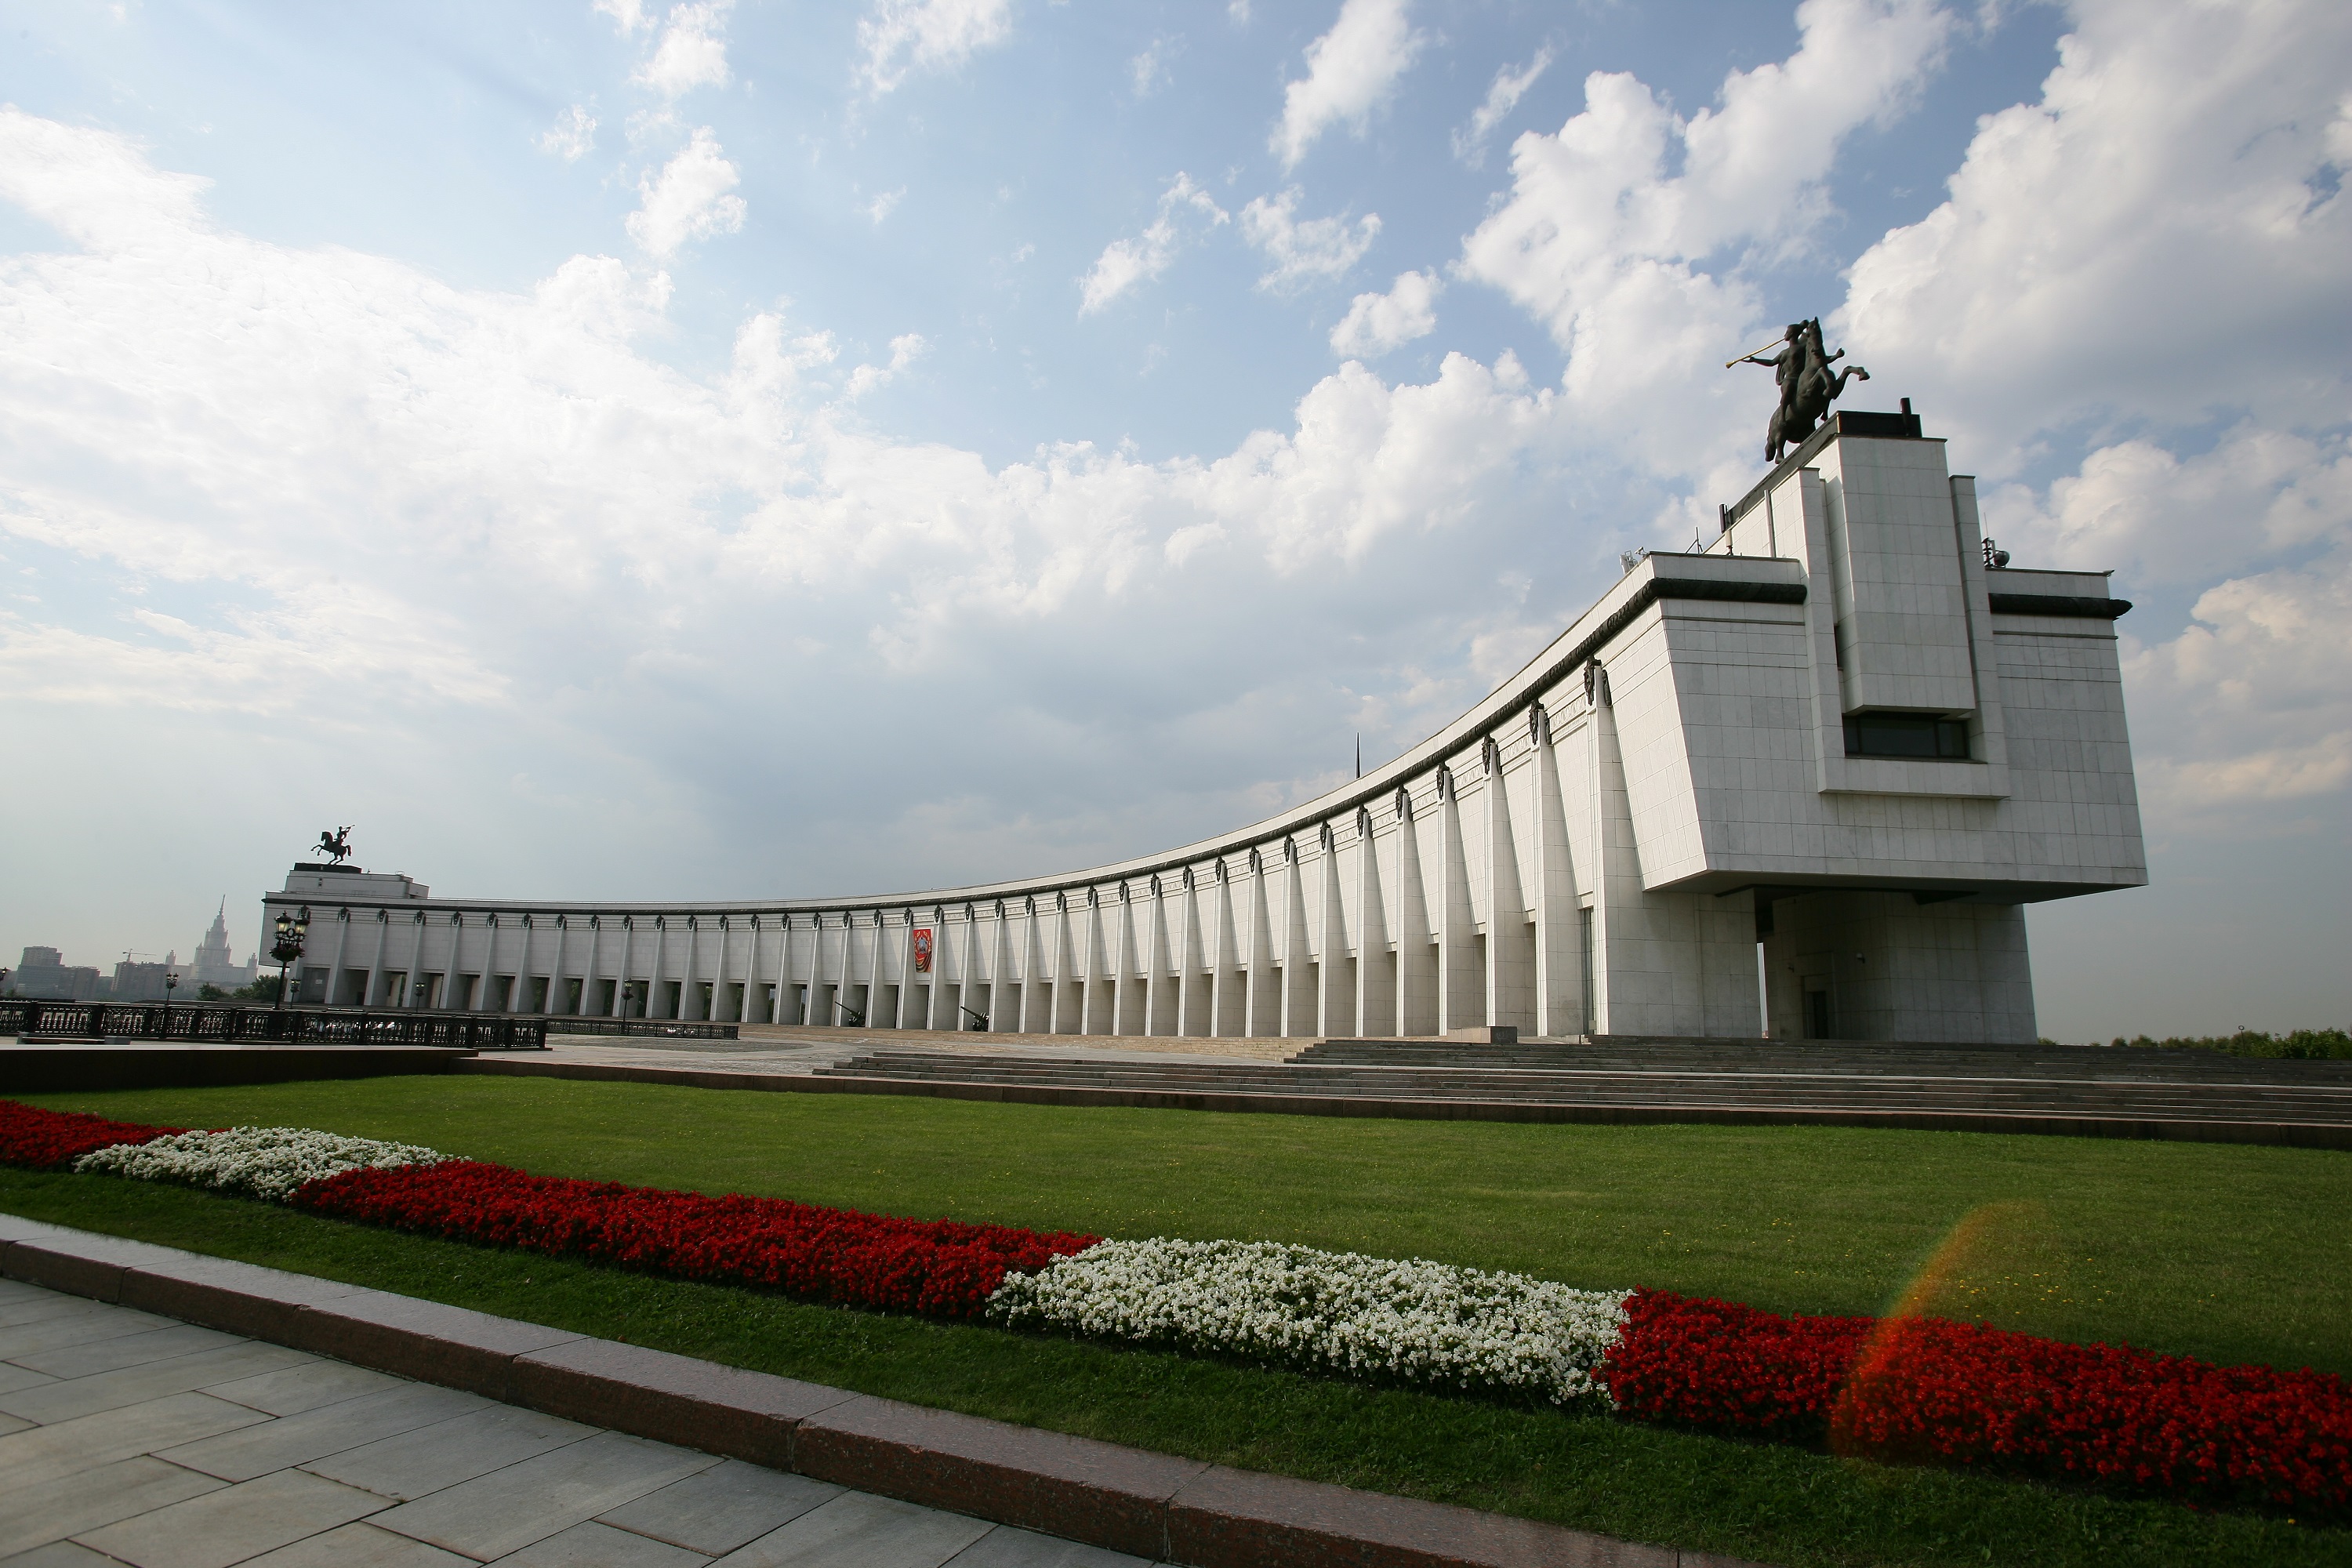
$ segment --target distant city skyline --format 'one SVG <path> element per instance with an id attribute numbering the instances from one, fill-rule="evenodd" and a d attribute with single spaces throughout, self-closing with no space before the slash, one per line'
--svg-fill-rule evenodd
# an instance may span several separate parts
<path id="1" fill-rule="evenodd" d="M 63 947 L 50 943 L 26 944 L 8 979 L 9 987 L 29 996 L 58 994 L 60 999 L 86 1000 L 95 998 L 127 1001 L 160 999 L 171 994 L 190 1000 L 207 984 L 226 991 L 252 984 L 259 975 L 260 955 L 257 945 L 244 963 L 236 963 L 227 927 L 226 895 L 217 905 L 213 923 L 196 942 L 188 963 L 181 964 L 176 948 L 167 948 L 161 958 L 129 948 L 111 963 L 110 975 L 104 965 L 75 963 Z M 88 971 L 92 983 L 88 987 L 46 982 L 43 990 L 29 985 L 26 972 L 45 970 Z M 181 976 L 181 989 L 175 993 L 163 984 L 162 975 L 175 971 Z"/>

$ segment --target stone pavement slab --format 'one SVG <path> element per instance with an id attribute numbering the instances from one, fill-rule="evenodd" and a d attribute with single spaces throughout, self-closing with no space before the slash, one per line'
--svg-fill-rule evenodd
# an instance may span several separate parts
<path id="1" fill-rule="evenodd" d="M 719 1560 L 728 1568 L 940 1568 L 992 1528 L 982 1521 L 870 1494 L 845 1493 Z"/>
<path id="2" fill-rule="evenodd" d="M 276 1415 L 289 1415 L 369 1394 L 415 1386 L 390 1375 L 333 1362 L 312 1361 L 292 1367 L 208 1387 L 207 1392 Z"/>
<path id="3" fill-rule="evenodd" d="M 179 1326 L 170 1320 L 94 1302 L 83 1302 L 88 1310 L 69 1314 L 53 1314 L 0 1331 L 0 1357 L 12 1361 L 27 1354 L 111 1338 L 139 1334 Z"/>
<path id="4" fill-rule="evenodd" d="M 121 1568 L 117 1561 L 68 1541 L 61 1541 L 28 1552 L 0 1560 L 0 1568 Z"/>
<path id="5" fill-rule="evenodd" d="M 296 1470 L 283 1470 L 78 1535 L 79 1542 L 140 1568 L 223 1568 L 384 1509 L 390 1500 Z"/>
<path id="6" fill-rule="evenodd" d="M 1109 1568 L 1143 1562 L 533 1410 L 115 1306 L 69 1299 L 16 1281 L 0 1280 L 0 1299 L 25 1330 L 64 1324 L 70 1332 L 34 1334 L 24 1356 L 79 1375 L 58 1377 L 0 1358 L 0 1384 L 29 1406 L 0 1441 L 0 1568 L 464 1568 L 489 1561 L 517 1568 L 678 1568 L 729 1560 L 935 1568 L 953 1559 L 971 1568 Z M 790 1421 L 848 1395 L 621 1347 L 592 1354 L 563 1352 L 563 1337 L 422 1313 L 430 1332 L 455 1332 L 469 1347 L 508 1343 L 518 1356 L 545 1344 L 545 1377 L 575 1376 L 580 1389 L 614 1389 L 616 1403 L 659 1416 L 667 1398 L 680 1411 L 740 1394 L 752 1419 Z M 380 1324 L 400 1316 L 361 1300 L 353 1315 Z M 831 1508 L 834 1513 L 795 1536 L 791 1527 Z"/>
<path id="7" fill-rule="evenodd" d="M 312 1472 L 401 1500 L 418 1499 L 590 1436 L 594 1428 L 533 1412 L 488 1403 L 477 1412 L 392 1436 L 305 1464 Z"/>
<path id="8" fill-rule="evenodd" d="M 948 1568 L 1128 1568 L 1143 1561 L 1128 1554 L 1004 1525 L 986 1535 L 952 1559 Z"/>
<path id="9" fill-rule="evenodd" d="M 713 1560 L 705 1555 L 591 1521 L 583 1522 L 501 1559 L 502 1568 L 702 1568 Z"/>
<path id="10" fill-rule="evenodd" d="M 0 1395 L 0 1411 L 44 1425 L 138 1404 L 164 1395 L 187 1392 L 296 1364 L 307 1359 L 300 1352 L 253 1342 L 233 1342 L 218 1348 L 155 1361 Z"/>
<path id="11" fill-rule="evenodd" d="M 478 1395 L 421 1384 L 395 1383 L 394 1387 L 158 1452 L 161 1458 L 232 1481 L 242 1481 L 281 1468 L 308 1464 L 495 1406 Z"/>
<path id="12" fill-rule="evenodd" d="M 47 1350 L 10 1353 L 8 1360 L 57 1379 L 77 1379 L 199 1352 L 233 1346 L 240 1342 L 238 1337 L 190 1324 L 167 1322 L 149 1331 L 88 1341 Z"/>
<path id="13" fill-rule="evenodd" d="M 0 1436 L 0 1497 L 52 1483 L 97 1467 L 268 1419 L 257 1411 L 193 1392 L 152 1400 L 143 1404 Z"/>
<path id="14" fill-rule="evenodd" d="M 842 1494 L 841 1487 L 738 1461 L 729 1460 L 599 1515 L 603 1521 L 665 1542 L 716 1557 L 727 1553 Z"/>
<path id="15" fill-rule="evenodd" d="M 248 1560 L 247 1568 L 475 1568 L 471 1560 L 378 1528 L 363 1521 L 348 1524 Z"/>
<path id="16" fill-rule="evenodd" d="M 68 1538 L 78 1533 L 145 1513 L 225 1487 L 229 1483 L 149 1457 L 142 1456 L 99 1467 L 55 1482 L 0 1496 L 0 1557 Z"/>
<path id="17" fill-rule="evenodd" d="M 483 1561 L 494 1560 L 719 1462 L 714 1457 L 611 1432 L 601 1432 L 533 1458 L 486 1474 L 387 1511 L 373 1521 L 378 1525 Z"/>

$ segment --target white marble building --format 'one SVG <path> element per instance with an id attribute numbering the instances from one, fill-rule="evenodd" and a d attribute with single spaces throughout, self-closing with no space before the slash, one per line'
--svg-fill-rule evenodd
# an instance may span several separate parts
<path id="1" fill-rule="evenodd" d="M 2022 906 L 2147 881 L 2120 679 L 2106 575 L 1986 567 L 1971 479 L 1947 476 L 1943 447 L 1908 415 L 1840 414 L 1725 515 L 1725 531 L 1701 552 L 1646 554 L 1549 648 L 1453 724 L 1385 767 L 1265 822 L 1173 851 L 1067 875 L 919 893 L 750 903 L 587 904 L 437 898 L 406 877 L 300 867 L 263 911 L 306 903 L 315 914 L 299 994 L 336 1004 L 950 1029 L 980 1015 L 997 1031 L 1212 1037 L 1427 1036 L 1496 1025 L 1539 1036 L 1620 1035 L 1806 1037 L 2026 1043 L 2036 1034 Z"/>

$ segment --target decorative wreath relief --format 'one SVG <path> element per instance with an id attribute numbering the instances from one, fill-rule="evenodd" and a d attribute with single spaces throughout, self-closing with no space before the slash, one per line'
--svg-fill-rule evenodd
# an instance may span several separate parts
<path id="1" fill-rule="evenodd" d="M 72 1166 L 77 1172 L 110 1173 L 137 1179 L 166 1181 L 284 1202 L 297 1187 L 354 1169 L 435 1165 L 451 1157 L 427 1148 L 290 1127 L 238 1127 L 217 1132 L 190 1131 L 136 1144 L 115 1144 L 81 1156 Z"/>
<path id="2" fill-rule="evenodd" d="M 988 1300 L 988 1316 L 1011 1326 L 1037 1325 L 1082 1335 L 1139 1341 L 1455 1387 L 1526 1390 L 1561 1405 L 1612 1405 L 1607 1390 L 1593 1375 L 1623 1328 L 1628 1291 L 1589 1291 L 1515 1274 L 1486 1272 L 1417 1259 L 1394 1260 L 1277 1244 L 1157 1239 L 1105 1242 L 1028 1275 L 1010 1274 Z"/>

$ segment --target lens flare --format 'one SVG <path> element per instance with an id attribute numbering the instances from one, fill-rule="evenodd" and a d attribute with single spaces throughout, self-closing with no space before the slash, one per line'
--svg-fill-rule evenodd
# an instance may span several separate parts
<path id="1" fill-rule="evenodd" d="M 1912 1326 L 1924 1319 L 1955 1317 L 1954 1308 L 1973 1293 L 1970 1282 L 1987 1279 L 2021 1242 L 2047 1227 L 2047 1215 L 2041 1204 L 2028 1200 L 2012 1200 L 1979 1205 L 1956 1223 L 1896 1295 L 1858 1350 L 1829 1422 L 1829 1444 L 1833 1453 L 1854 1458 L 1890 1458 L 1882 1446 L 1859 1436 L 1874 1425 L 1868 1418 L 1874 1404 L 1891 1394 L 1904 1378 L 1906 1342 Z"/>

